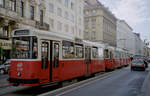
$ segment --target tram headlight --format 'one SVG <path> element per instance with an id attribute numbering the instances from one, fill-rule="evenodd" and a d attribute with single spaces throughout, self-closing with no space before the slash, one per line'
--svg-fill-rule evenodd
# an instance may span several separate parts
<path id="1" fill-rule="evenodd" d="M 21 76 L 21 72 L 19 72 L 18 71 L 17 76 Z"/>

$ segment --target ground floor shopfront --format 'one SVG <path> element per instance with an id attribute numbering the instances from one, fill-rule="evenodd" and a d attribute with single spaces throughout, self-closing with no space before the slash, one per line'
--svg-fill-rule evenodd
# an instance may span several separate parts
<path id="1" fill-rule="evenodd" d="M 11 50 L 11 40 L 6 40 L 0 39 L 0 64 L 3 64 L 7 59 L 11 59 L 10 58 L 11 54 L 10 56 Z"/>

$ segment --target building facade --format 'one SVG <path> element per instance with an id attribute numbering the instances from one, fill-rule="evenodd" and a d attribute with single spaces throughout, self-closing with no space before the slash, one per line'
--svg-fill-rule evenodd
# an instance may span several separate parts
<path id="1" fill-rule="evenodd" d="M 132 28 L 125 22 L 127 21 L 122 20 L 118 20 L 117 23 L 117 47 L 121 48 L 125 50 L 127 50 L 127 51 L 129 54 L 134 56 L 135 55 L 147 56 L 148 54 L 147 47 L 145 43 L 141 40 L 140 35 L 139 33 L 134 33 Z"/>
<path id="2" fill-rule="evenodd" d="M 117 20 L 113 14 L 106 8 L 97 0 L 85 0 L 84 15 L 84 22 L 85 26 L 83 27 L 85 28 L 84 33 L 84 39 L 98 42 L 100 41 L 101 42 L 107 43 L 112 46 L 116 46 L 116 22 Z"/>
<path id="3" fill-rule="evenodd" d="M 84 1 L 82 0 L 44 0 L 46 1 L 46 5 L 47 7 L 46 11 L 48 15 L 48 19 L 50 26 L 50 30 L 53 32 L 57 32 L 61 34 L 72 36 L 78 38 L 83 39 L 83 33 L 84 25 L 83 20 L 84 22 L 83 13 Z"/>
<path id="4" fill-rule="evenodd" d="M 128 53 L 133 55 L 135 53 L 134 50 L 135 50 L 134 47 L 135 47 L 134 44 L 135 43 L 134 40 L 135 38 L 134 37 L 135 33 L 134 35 L 133 30 L 126 22 L 127 21 L 121 20 L 117 20 L 117 47 L 118 47 L 127 51 Z"/>
<path id="5" fill-rule="evenodd" d="M 24 29 L 28 28 L 33 29 L 37 29 L 49 31 L 54 32 L 58 32 L 58 33 L 70 36 L 72 36 L 75 38 L 83 39 L 83 28 L 84 30 L 83 13 L 84 1 L 82 0 L 0 0 L 0 63 L 2 63 L 7 59 L 11 57 L 7 55 L 10 54 L 11 46 L 11 38 L 10 40 L 12 30 L 20 28 L 24 28 Z"/>

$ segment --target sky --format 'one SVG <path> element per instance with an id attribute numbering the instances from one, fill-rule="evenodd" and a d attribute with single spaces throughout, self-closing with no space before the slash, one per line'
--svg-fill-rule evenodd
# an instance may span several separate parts
<path id="1" fill-rule="evenodd" d="M 142 40 L 147 39 L 147 42 L 150 42 L 150 0 L 98 0 L 103 4 L 104 4 L 105 7 L 108 7 L 111 12 L 118 18 L 124 20 L 133 28 L 133 32 L 140 33 L 141 37 Z"/>

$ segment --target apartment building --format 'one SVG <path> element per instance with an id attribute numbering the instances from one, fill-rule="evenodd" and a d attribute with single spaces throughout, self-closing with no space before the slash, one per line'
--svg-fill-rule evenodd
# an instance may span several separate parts
<path id="1" fill-rule="evenodd" d="M 78 38 L 83 39 L 83 32 L 84 26 L 83 21 L 84 17 L 83 19 L 83 13 L 84 1 L 82 0 L 46 0 L 46 5 L 47 7 L 46 11 L 48 15 L 48 19 L 50 20 L 48 20 L 50 23 L 50 27 L 51 31 L 55 32 L 59 32 L 59 33 L 71 36 Z"/>
<path id="2" fill-rule="evenodd" d="M 142 41 L 139 33 L 134 33 L 132 28 L 128 25 L 126 21 L 122 20 L 118 20 L 117 23 L 117 47 L 121 48 L 125 50 L 131 55 L 135 55 L 148 56 L 147 46 L 146 46 L 145 42 Z"/>
<path id="3" fill-rule="evenodd" d="M 0 0 L 0 63 L 4 62 L 7 58 L 9 58 L 11 57 L 7 54 L 10 54 L 11 46 L 11 38 L 10 40 L 12 30 L 20 28 L 24 28 L 37 29 L 44 30 L 52 32 L 55 32 L 76 38 L 81 39 L 83 39 L 83 28 L 84 30 L 83 13 L 84 1 L 82 0 Z"/>
<path id="4" fill-rule="evenodd" d="M 128 51 L 129 54 L 134 54 L 135 53 L 134 50 L 134 42 L 135 44 L 134 40 L 134 36 L 133 29 L 128 25 L 126 21 L 122 20 L 117 20 L 117 47 L 121 48 Z"/>
<path id="5" fill-rule="evenodd" d="M 97 0 L 83 0 L 85 1 L 84 6 L 85 4 L 84 11 L 84 25 L 85 23 L 84 29 L 85 27 L 84 34 L 84 39 L 93 41 L 100 42 L 108 43 L 109 45 L 116 46 L 116 24 L 117 20 L 115 16 L 108 10 L 109 9 L 105 7 Z"/>

